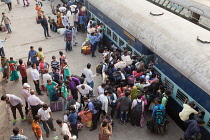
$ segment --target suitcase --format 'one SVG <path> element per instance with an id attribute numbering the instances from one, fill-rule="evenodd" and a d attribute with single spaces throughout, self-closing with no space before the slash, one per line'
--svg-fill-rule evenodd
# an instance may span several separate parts
<path id="1" fill-rule="evenodd" d="M 46 88 L 45 85 L 41 85 L 42 91 L 46 92 Z"/>
<path id="2" fill-rule="evenodd" d="M 6 26 L 1 26 L 1 30 L 2 32 L 6 32 L 7 30 Z"/>
<path id="3" fill-rule="evenodd" d="M 82 46 L 81 53 L 82 53 L 86 55 L 91 53 L 91 49 L 90 46 L 84 46 L 83 48 Z"/>
<path id="4" fill-rule="evenodd" d="M 62 111 L 63 107 L 62 105 L 62 101 L 60 99 L 57 101 L 53 101 L 50 103 L 50 107 L 52 112 L 58 111 Z"/>
<path id="5" fill-rule="evenodd" d="M 86 123 L 86 127 L 89 128 L 92 126 L 92 120 L 91 120 L 87 122 Z"/>

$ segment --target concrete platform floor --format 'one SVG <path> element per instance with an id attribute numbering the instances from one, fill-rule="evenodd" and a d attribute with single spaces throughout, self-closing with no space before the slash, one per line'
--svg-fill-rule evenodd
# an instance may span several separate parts
<path id="1" fill-rule="evenodd" d="M 4 47 L 5 51 L 7 57 L 14 57 L 15 61 L 21 58 L 26 62 L 26 60 L 30 46 L 34 46 L 36 50 L 41 46 L 46 57 L 46 61 L 50 63 L 52 55 L 55 55 L 59 59 L 59 50 L 63 51 L 67 57 L 70 68 L 72 74 L 80 75 L 88 62 L 92 63 L 92 71 L 95 72 L 95 67 L 102 59 L 102 55 L 97 52 L 96 53 L 97 58 L 93 58 L 89 55 L 85 55 L 81 54 L 81 43 L 85 40 L 86 34 L 78 33 L 77 38 L 78 45 L 74 47 L 72 52 L 65 52 L 64 48 L 65 44 L 63 37 L 56 33 L 50 31 L 51 38 L 45 39 L 41 25 L 37 24 L 35 20 L 36 16 L 35 5 L 34 1 L 30 0 L 31 4 L 29 7 L 23 7 L 22 0 L 19 6 L 14 0 L 12 3 L 13 9 L 9 14 L 7 6 L 3 3 L 0 3 L 0 13 L 5 12 L 12 22 L 11 26 L 13 33 L 8 35 L 6 32 L 0 32 L 0 39 L 8 38 L 7 42 L 4 43 Z M 134 127 L 129 124 L 125 125 L 120 125 L 116 119 L 114 120 L 115 124 L 113 130 L 113 134 L 110 139 L 117 140 L 177 140 L 183 135 L 183 131 L 169 118 L 170 123 L 168 129 L 167 133 L 163 135 L 156 135 L 152 134 L 148 131 L 146 127 L 142 128 L 138 127 Z M 31 129 L 31 125 L 27 122 L 21 122 L 19 113 L 17 113 L 19 120 L 15 126 L 12 125 L 13 118 L 12 117 L 10 108 L 6 106 L 5 102 L 0 101 L 0 111 L 1 109 L 0 118 L 0 128 L 2 128 L 0 136 L 0 140 L 9 140 L 10 135 L 12 135 L 12 129 L 16 126 L 24 130 L 25 134 L 29 140 L 35 140 L 35 137 Z M 21 79 L 17 82 L 8 82 L 5 86 L 2 84 L 7 94 L 14 94 L 22 98 L 21 91 Z M 79 131 L 79 140 L 98 140 L 98 135 L 99 129 L 92 132 L 90 132 L 88 128 L 84 127 L 84 129 Z M 56 16 L 51 13 L 49 1 L 43 1 L 43 9 L 46 16 L 50 16 L 56 20 Z M 45 133 L 43 135 L 44 140 L 53 140 L 53 137 L 59 136 L 59 140 L 62 140 L 59 130 L 59 127 L 54 120 L 54 124 L 57 130 L 57 131 L 51 133 L 49 138 L 46 138 Z M 95 90 L 101 83 L 101 77 L 99 76 L 94 78 L 95 86 Z M 63 119 L 63 114 L 64 113 L 60 112 L 53 113 L 55 121 L 57 118 Z M 34 90 L 34 85 L 31 77 L 29 72 L 28 75 L 28 80 L 30 85 Z M 49 100 L 46 95 L 39 98 L 49 104 Z M 145 122 L 150 120 L 150 112 L 146 112 Z M 57 3 L 62 3 L 59 1 L 54 1 Z M 0 96 L 3 94 L 0 90 Z M 9 115 L 9 118 L 5 116 Z M 9 114 L 7 112 L 9 109 Z M 30 71 L 28 68 L 28 72 Z"/>

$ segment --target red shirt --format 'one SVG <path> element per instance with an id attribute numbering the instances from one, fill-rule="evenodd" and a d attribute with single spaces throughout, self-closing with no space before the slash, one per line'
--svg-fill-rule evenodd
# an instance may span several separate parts
<path id="1" fill-rule="evenodd" d="M 20 65 L 18 66 L 18 70 L 19 70 L 22 77 L 26 77 L 27 76 L 26 67 L 25 65 Z"/>

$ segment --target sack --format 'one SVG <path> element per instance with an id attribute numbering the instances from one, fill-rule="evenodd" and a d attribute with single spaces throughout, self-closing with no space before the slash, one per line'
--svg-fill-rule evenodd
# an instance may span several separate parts
<path id="1" fill-rule="evenodd" d="M 65 37 L 66 35 L 66 41 L 71 41 L 72 39 L 72 32 L 70 30 L 66 30 Z"/>
<path id="2" fill-rule="evenodd" d="M 29 123 L 32 123 L 33 119 L 32 111 L 30 110 L 27 115 L 26 118 Z"/>
<path id="3" fill-rule="evenodd" d="M 134 85 L 135 79 L 135 77 L 133 76 L 129 76 L 127 79 L 128 84 L 130 85 Z"/>
<path id="4" fill-rule="evenodd" d="M 45 85 L 41 85 L 42 91 L 46 92 L 46 88 Z"/>
<path id="5" fill-rule="evenodd" d="M 82 123 L 79 121 L 77 123 L 77 129 L 80 130 L 84 127 Z"/>
<path id="6" fill-rule="evenodd" d="M 122 79 L 122 76 L 120 72 L 116 71 L 113 73 L 113 76 L 115 80 L 116 81 Z"/>
<path id="7" fill-rule="evenodd" d="M 119 69 L 124 69 L 126 66 L 126 62 L 122 61 L 119 62 L 114 65 L 116 69 L 121 68 Z"/>
<path id="8" fill-rule="evenodd" d="M 144 115 L 142 113 L 140 123 L 141 128 L 142 127 L 146 126 L 145 125 L 144 119 Z"/>
<path id="9" fill-rule="evenodd" d="M 57 101 L 50 102 L 50 107 L 52 112 L 58 111 L 62 111 L 63 107 L 62 102 L 60 99 Z"/>
<path id="10" fill-rule="evenodd" d="M 67 110 L 70 110 L 70 106 L 77 104 L 76 103 L 75 99 L 67 99 Z"/>
<path id="11" fill-rule="evenodd" d="M 89 128 L 92 126 L 92 120 L 91 120 L 87 122 L 86 123 L 86 127 Z"/>
<path id="12" fill-rule="evenodd" d="M 87 113 L 86 111 L 80 111 L 78 114 L 79 117 L 81 117 L 81 122 L 84 123 L 85 123 L 92 120 L 92 113 L 90 112 Z"/>
<path id="13" fill-rule="evenodd" d="M 109 135 L 101 133 L 99 133 L 99 140 L 109 140 Z"/>
<path id="14" fill-rule="evenodd" d="M 158 124 L 164 124 L 164 119 L 163 112 L 160 108 L 159 106 L 155 113 L 155 123 Z"/>
<path id="15" fill-rule="evenodd" d="M 137 105 L 131 110 L 131 114 L 135 116 L 141 116 L 142 114 L 142 101 L 140 102 L 137 101 Z"/>
<path id="16" fill-rule="evenodd" d="M 90 101 L 93 103 L 95 111 L 96 110 L 101 110 L 102 106 L 102 102 L 101 101 L 97 99 L 94 99 Z"/>
<path id="17" fill-rule="evenodd" d="M 7 30 L 6 26 L 1 26 L 1 30 L 2 32 L 6 32 Z"/>
<path id="18" fill-rule="evenodd" d="M 91 49 L 90 46 L 84 46 L 83 48 L 82 46 L 81 53 L 82 53 L 86 55 L 91 53 Z"/>

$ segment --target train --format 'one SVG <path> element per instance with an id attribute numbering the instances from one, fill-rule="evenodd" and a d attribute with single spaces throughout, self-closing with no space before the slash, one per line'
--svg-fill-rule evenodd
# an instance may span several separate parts
<path id="1" fill-rule="evenodd" d="M 155 70 L 158 71 L 162 81 L 166 83 L 167 89 L 172 89 L 172 94 L 167 106 L 167 112 L 174 121 L 183 129 L 185 129 L 184 123 L 180 119 L 178 114 L 181 112 L 184 101 L 187 98 L 195 103 L 198 110 L 204 112 L 203 117 L 205 124 L 202 128 L 202 140 L 208 140 L 210 136 L 210 70 L 209 72 L 210 64 L 210 45 L 197 40 L 198 35 L 200 39 L 207 40 L 210 38 L 210 33 L 209 31 L 186 20 L 172 13 L 145 0 L 85 0 L 84 3 L 88 11 L 88 15 L 92 18 L 94 18 L 97 23 L 103 23 L 104 27 L 104 37 L 107 43 L 111 41 L 120 48 L 125 47 L 132 52 L 133 55 L 144 56 L 145 61 L 153 61 Z"/>

